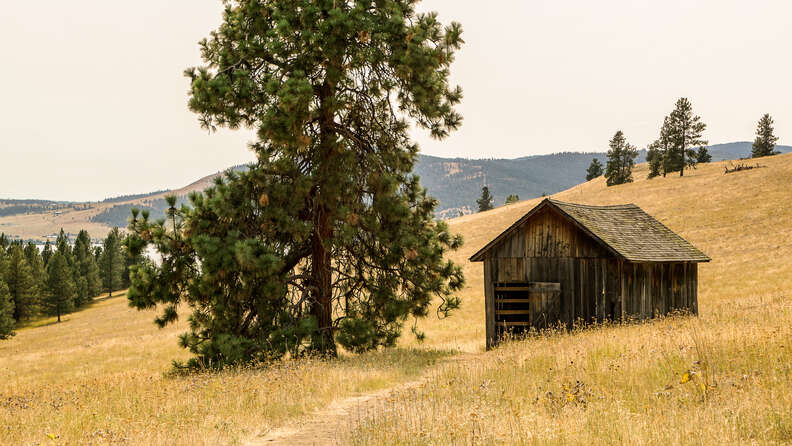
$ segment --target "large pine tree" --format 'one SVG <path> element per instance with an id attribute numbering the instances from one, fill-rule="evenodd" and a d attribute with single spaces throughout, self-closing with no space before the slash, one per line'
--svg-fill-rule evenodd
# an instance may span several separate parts
<path id="1" fill-rule="evenodd" d="M 120 289 L 122 285 L 122 277 L 124 266 L 124 260 L 122 248 L 122 238 L 118 228 L 114 228 L 108 234 L 104 241 L 101 256 L 99 260 L 99 272 L 101 277 L 103 288 L 112 296 L 113 291 Z"/>
<path id="2" fill-rule="evenodd" d="M 607 179 L 606 184 L 610 186 L 632 182 L 632 168 L 634 167 L 635 159 L 638 155 L 636 147 L 628 143 L 622 131 L 617 131 L 613 138 L 609 143 L 609 150 L 607 153 L 607 163 L 604 175 Z"/>
<path id="3" fill-rule="evenodd" d="M 488 186 L 483 186 L 481 196 L 476 202 L 478 206 L 478 212 L 482 212 L 490 210 L 494 208 L 494 199 L 490 192 Z"/>
<path id="4" fill-rule="evenodd" d="M 679 171 L 682 177 L 686 167 L 694 167 L 697 163 L 697 151 L 693 148 L 704 146 L 709 143 L 702 138 L 706 125 L 699 116 L 693 113 L 691 102 L 686 98 L 681 98 L 676 102 L 674 111 L 669 115 L 668 120 L 664 125 L 670 144 L 670 149 L 666 154 L 667 172 Z"/>
<path id="5" fill-rule="evenodd" d="M 19 245 L 11 245 L 8 251 L 6 266 L 5 280 L 10 295 L 14 304 L 14 318 L 17 322 L 28 319 L 35 315 L 38 309 L 39 296 L 37 295 L 38 287 L 24 253 L 23 248 Z"/>
<path id="6" fill-rule="evenodd" d="M 407 317 L 426 317 L 434 297 L 439 298 L 441 316 L 460 304 L 453 295 L 463 284 L 461 269 L 443 257 L 462 242 L 432 216 L 436 201 L 427 195 L 412 172 L 419 148 L 409 139 L 410 120 L 440 139 L 459 127 L 462 117 L 452 108 L 461 100 L 461 89 L 449 85 L 450 66 L 462 42 L 460 25 L 443 26 L 434 14 L 417 14 L 415 0 L 383 0 L 375 2 L 344 0 L 228 0 L 220 28 L 200 44 L 206 65 L 186 71 L 191 80 L 190 108 L 199 114 L 204 128 L 249 126 L 257 131 L 258 141 L 251 145 L 259 160 L 245 173 L 229 173 L 203 194 L 191 195 L 192 208 L 170 208 L 167 222 L 150 222 L 145 215 L 135 217 L 130 227 L 137 238 L 126 242 L 132 255 L 152 243 L 162 256 L 162 264 L 133 267 L 129 300 L 140 309 L 165 304 L 160 325 L 175 321 L 180 302 L 192 306 L 191 331 L 182 337 L 182 344 L 198 356 L 193 363 L 222 364 L 308 352 L 336 355 L 336 341 L 351 351 L 361 351 L 395 344 Z"/>
<path id="7" fill-rule="evenodd" d="M 772 118 L 769 114 L 764 114 L 757 125 L 756 138 L 752 147 L 752 158 L 767 156 L 777 154 L 775 147 L 779 138 L 775 136 L 773 126 L 774 122 Z"/>
<path id="8" fill-rule="evenodd" d="M 75 285 L 73 281 L 73 273 L 64 254 L 60 252 L 56 252 L 50 260 L 48 267 L 48 274 L 47 291 L 42 302 L 42 306 L 46 313 L 53 316 L 57 316 L 57 321 L 61 323 L 61 316 L 74 310 Z"/>

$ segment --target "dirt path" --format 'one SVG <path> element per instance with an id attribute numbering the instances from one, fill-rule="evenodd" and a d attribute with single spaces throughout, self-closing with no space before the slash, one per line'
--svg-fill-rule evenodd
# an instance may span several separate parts
<path id="1" fill-rule="evenodd" d="M 270 445 L 331 445 L 337 443 L 340 433 L 349 429 L 350 425 L 381 409 L 383 402 L 393 395 L 422 386 L 435 373 L 429 373 L 420 379 L 377 391 L 333 401 L 328 407 L 318 410 L 309 416 L 291 424 L 275 429 L 260 436 L 248 443 L 249 446 Z"/>
<path id="2" fill-rule="evenodd" d="M 287 445 L 333 445 L 337 443 L 342 432 L 347 432 L 352 425 L 376 412 L 381 411 L 384 404 L 391 397 L 422 386 L 438 374 L 443 366 L 453 363 L 467 361 L 476 356 L 475 354 L 461 354 L 452 357 L 431 368 L 419 379 L 381 390 L 341 399 L 335 401 L 325 408 L 319 410 L 308 416 L 284 426 L 262 434 L 248 443 L 248 446 Z"/>

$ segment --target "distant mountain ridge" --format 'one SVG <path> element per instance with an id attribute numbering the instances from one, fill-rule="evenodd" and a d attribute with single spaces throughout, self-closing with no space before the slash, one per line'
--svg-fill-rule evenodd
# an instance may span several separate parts
<path id="1" fill-rule="evenodd" d="M 437 209 L 438 217 L 449 218 L 476 211 L 476 201 L 480 196 L 482 187 L 486 184 L 494 198 L 495 206 L 503 205 L 508 194 L 517 194 L 522 200 L 560 192 L 585 181 L 586 170 L 593 159 L 598 158 L 604 165 L 606 161 L 606 152 L 563 152 L 554 154 L 529 156 L 513 159 L 489 159 L 441 158 L 421 154 L 414 172 L 421 177 L 421 182 L 439 202 Z M 715 162 L 750 157 L 752 142 L 734 142 L 707 146 Z M 646 162 L 646 150 L 640 150 L 636 163 Z M 782 153 L 792 152 L 792 146 L 777 146 L 776 150 Z"/>

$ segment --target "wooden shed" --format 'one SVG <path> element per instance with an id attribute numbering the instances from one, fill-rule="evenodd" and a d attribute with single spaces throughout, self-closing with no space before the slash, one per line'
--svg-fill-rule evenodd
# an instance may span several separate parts
<path id="1" fill-rule="evenodd" d="M 539 329 L 561 323 L 569 326 L 577 322 L 587 323 L 632 317 L 640 319 L 663 315 L 676 310 L 685 310 L 697 314 L 698 263 L 711 261 L 709 257 L 635 205 L 595 206 L 567 203 L 551 199 L 546 199 L 470 258 L 474 262 L 484 262 L 484 270 L 487 349 L 493 347 L 505 332 L 520 332 L 533 327 Z"/>

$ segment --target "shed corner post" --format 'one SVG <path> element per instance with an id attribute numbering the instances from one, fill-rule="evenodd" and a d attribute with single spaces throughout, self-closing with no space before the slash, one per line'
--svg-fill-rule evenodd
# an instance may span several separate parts
<path id="1" fill-rule="evenodd" d="M 495 311 L 494 280 L 492 264 L 493 261 L 490 257 L 483 260 L 484 266 L 484 278 L 485 300 L 486 342 L 486 349 L 489 350 L 495 347 L 497 341 L 495 337 Z"/>

